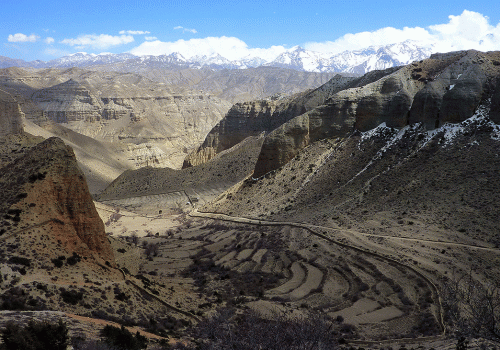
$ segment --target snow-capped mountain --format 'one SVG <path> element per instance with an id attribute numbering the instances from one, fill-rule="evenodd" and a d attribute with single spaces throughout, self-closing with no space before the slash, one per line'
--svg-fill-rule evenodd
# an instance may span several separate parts
<path id="1" fill-rule="evenodd" d="M 273 61 L 264 65 L 278 67 L 314 72 L 343 72 L 359 74 L 363 74 L 369 71 L 383 69 L 408 64 L 414 61 L 427 58 L 432 54 L 432 49 L 418 46 L 413 42 L 408 41 L 406 42 L 377 47 L 373 46 L 363 50 L 351 51 L 347 51 L 333 55 L 304 50 L 301 46 L 280 55 Z"/>
<path id="2" fill-rule="evenodd" d="M 118 69 L 117 64 L 120 70 L 138 66 L 145 67 L 149 66 L 157 68 L 207 68 L 215 70 L 228 69 L 243 69 L 264 66 L 278 67 L 311 72 L 342 72 L 358 74 L 363 74 L 369 71 L 388 68 L 406 64 L 429 57 L 432 52 L 432 48 L 423 46 L 413 41 L 406 41 L 401 43 L 382 46 L 373 46 L 362 50 L 348 51 L 336 54 L 321 53 L 303 49 L 298 46 L 292 48 L 281 54 L 271 61 L 265 61 L 263 58 L 248 56 L 240 60 L 230 60 L 217 53 L 208 56 L 204 55 L 195 56 L 187 59 L 181 54 L 177 52 L 167 55 L 151 56 L 135 56 L 129 53 L 115 54 L 106 53 L 97 55 L 84 53 L 77 53 L 47 62 L 38 61 L 28 62 L 0 57 L 0 69 L 12 66 L 41 68 L 50 67 L 62 68 L 69 67 L 89 67 L 97 65 L 110 65 L 111 70 Z"/>
<path id="3" fill-rule="evenodd" d="M 430 57 L 433 48 L 419 46 L 410 41 L 378 47 L 373 46 L 363 50 L 351 51 L 346 51 L 331 57 L 327 68 L 320 71 L 337 71 L 361 74 L 374 70 L 384 69 L 396 66 L 404 65 Z"/>
<path id="4" fill-rule="evenodd" d="M 271 62 L 264 64 L 267 66 L 279 67 L 283 68 L 287 68 L 304 71 L 321 72 L 321 69 L 328 60 L 328 55 L 306 50 L 298 46 L 286 52 L 279 55 L 276 59 Z"/>
<path id="5" fill-rule="evenodd" d="M 93 54 L 89 54 L 84 52 L 80 52 L 62 57 L 58 59 L 52 60 L 46 63 L 47 67 L 61 68 L 78 67 L 82 67 L 95 65 L 110 64 L 124 61 L 135 57 L 137 57 L 129 53 L 114 54 L 110 53 Z"/>

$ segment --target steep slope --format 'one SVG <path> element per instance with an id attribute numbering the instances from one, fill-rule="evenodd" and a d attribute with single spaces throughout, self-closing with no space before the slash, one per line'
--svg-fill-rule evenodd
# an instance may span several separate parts
<path id="1" fill-rule="evenodd" d="M 256 166 L 254 176 L 258 177 L 285 164 L 296 155 L 298 151 L 314 141 L 326 138 L 343 137 L 354 130 L 367 131 L 384 122 L 390 127 L 402 128 L 406 125 L 422 122 L 430 130 L 446 122 L 460 122 L 472 116 L 480 103 L 497 95 L 496 91 L 500 72 L 500 52 L 483 53 L 475 51 L 467 51 L 433 56 L 429 59 L 406 66 L 376 81 L 358 88 L 345 89 L 331 96 L 324 104 L 297 117 L 282 125 L 267 136 Z M 494 111 L 491 119 L 498 122 Z"/>
<path id="2" fill-rule="evenodd" d="M 24 114 L 21 110 L 19 105 L 11 95 L 1 90 L 0 91 L 0 137 L 5 137 L 12 134 L 19 134 L 23 132 L 24 120 Z"/>
<path id="3" fill-rule="evenodd" d="M 500 195 L 500 181 L 496 173 L 500 163 L 500 127 L 489 119 L 490 104 L 486 103 L 480 107 L 474 116 L 459 124 L 447 124 L 428 132 L 421 123 L 405 127 L 399 130 L 382 125 L 364 133 L 357 131 L 346 137 L 316 141 L 300 151 L 290 162 L 258 179 L 250 178 L 201 210 L 257 218 L 271 218 L 278 221 L 304 222 L 342 228 L 351 228 L 363 232 L 402 237 L 424 237 L 428 239 L 464 242 L 486 242 L 492 246 L 500 245 L 499 224 L 495 218 L 500 214 L 500 207 L 495 199 Z"/>
<path id="4" fill-rule="evenodd" d="M 98 141 L 92 138 L 73 131 L 57 123 L 47 123 L 42 127 L 28 120 L 25 123 L 25 131 L 33 135 L 42 137 L 46 139 L 53 137 L 61 138 L 65 143 L 73 149 L 79 166 L 86 178 L 90 193 L 94 195 L 98 194 L 124 171 L 135 168 L 135 164 L 132 159 L 127 159 L 127 156 L 119 145 L 113 143 Z"/>
<path id="5" fill-rule="evenodd" d="M 374 82 L 398 69 L 392 68 L 387 70 L 370 72 L 362 77 L 349 77 L 337 75 L 318 88 L 288 97 L 277 96 L 266 99 L 235 104 L 226 115 L 212 130 L 198 149 L 186 157 L 183 167 L 188 167 L 206 162 L 219 152 L 231 147 L 247 137 L 258 135 L 263 132 L 269 133 L 291 119 L 324 104 L 330 97 L 342 90 L 362 86 Z"/>
<path id="6" fill-rule="evenodd" d="M 114 262 L 113 253 L 104 231 L 104 226 L 96 211 L 86 184 L 85 178 L 77 166 L 74 154 L 60 139 L 52 138 L 30 147 L 34 141 L 29 134 L 19 134 L 17 143 L 25 148 L 18 157 L 0 169 L 1 179 L 2 206 L 1 210 L 6 219 L 2 224 L 2 231 L 7 235 L 41 226 L 51 227 L 50 234 L 53 241 L 60 241 L 66 250 L 93 259 L 103 264 L 106 260 L 110 263 Z M 2 138 L 2 149 L 9 147 L 8 143 L 12 142 L 12 137 Z"/>
<path id="7" fill-rule="evenodd" d="M 136 170 L 129 170 L 123 173 L 104 190 L 98 197 L 98 201 L 120 199 L 143 196 L 149 196 L 174 192 L 188 192 L 198 199 L 206 200 L 207 194 L 211 197 L 214 190 L 217 195 L 239 182 L 251 174 L 263 141 L 263 135 L 254 137 L 249 137 L 234 147 L 218 155 L 210 162 L 197 167 L 179 170 L 167 168 L 155 168 L 147 167 Z"/>

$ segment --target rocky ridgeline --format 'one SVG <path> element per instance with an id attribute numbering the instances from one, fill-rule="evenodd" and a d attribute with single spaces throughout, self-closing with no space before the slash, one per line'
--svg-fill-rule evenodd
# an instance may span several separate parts
<path id="1" fill-rule="evenodd" d="M 260 131 L 268 132 L 256 165 L 254 176 L 258 177 L 285 164 L 298 154 L 300 150 L 315 141 L 326 138 L 344 137 L 355 130 L 367 131 L 385 122 L 388 127 L 400 128 L 409 124 L 424 123 L 427 129 L 433 129 L 447 122 L 456 123 L 461 122 L 472 116 L 481 102 L 490 99 L 492 105 L 489 117 L 496 123 L 500 122 L 498 111 L 499 102 L 500 52 L 483 53 L 475 51 L 465 51 L 446 54 L 436 54 L 427 59 L 399 68 L 371 72 L 360 78 L 335 77 L 326 84 L 311 92 L 283 101 L 271 115 L 252 113 L 260 108 L 261 102 L 248 103 L 245 109 L 238 109 L 239 114 L 229 113 L 207 137 L 204 143 L 196 152 L 206 158 L 222 150 L 223 146 L 231 143 L 233 130 L 238 128 L 241 135 L 245 129 L 250 134 L 255 132 L 255 125 L 262 126 Z M 191 154 L 184 165 L 189 165 L 190 159 L 197 158 Z M 211 146 L 215 151 L 208 151 Z M 264 120 L 256 121 L 259 117 Z"/>
<path id="2" fill-rule="evenodd" d="M 385 122 L 388 127 L 400 128 L 409 124 L 422 123 L 429 129 L 434 129 L 447 122 L 454 123 L 461 122 L 471 117 L 481 102 L 491 98 L 493 106 L 498 104 L 498 87 L 500 72 L 500 52 L 483 53 L 474 51 L 432 56 L 428 59 L 411 64 L 383 78 L 359 88 L 343 90 L 331 97 L 326 104 L 291 120 L 269 134 L 265 140 L 255 168 L 254 176 L 261 176 L 284 165 L 297 154 L 299 150 L 313 142 L 324 138 L 343 137 L 354 130 L 367 131 Z M 496 123 L 500 122 L 494 108 L 489 117 Z"/>
<path id="3" fill-rule="evenodd" d="M 188 155 L 184 161 L 183 168 L 197 165 L 206 162 L 222 151 L 233 146 L 247 137 L 260 135 L 262 132 L 269 133 L 288 121 L 317 107 L 326 103 L 327 99 L 340 91 L 349 88 L 366 85 L 398 69 L 394 68 L 388 70 L 371 72 L 361 77 L 349 77 L 337 75 L 325 84 L 315 89 L 296 94 L 290 97 L 283 97 L 277 95 L 267 99 L 235 104 L 221 121 L 210 132 L 201 146 L 195 151 Z"/>

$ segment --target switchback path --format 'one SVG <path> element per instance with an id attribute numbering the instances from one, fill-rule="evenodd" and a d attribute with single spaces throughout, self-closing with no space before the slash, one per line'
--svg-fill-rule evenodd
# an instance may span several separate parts
<path id="1" fill-rule="evenodd" d="M 267 226 L 281 226 L 285 225 L 295 227 L 302 228 L 308 231 L 315 236 L 334 244 L 393 263 L 410 270 L 425 281 L 429 285 L 433 295 L 433 299 L 437 302 L 438 308 L 438 322 L 441 330 L 441 334 L 436 336 L 416 338 L 414 339 L 396 339 L 384 341 L 356 341 L 352 343 L 378 345 L 376 344 L 413 341 L 431 341 L 444 339 L 447 335 L 444 320 L 442 302 L 441 296 L 438 288 L 434 282 L 423 273 L 412 266 L 407 265 L 394 258 L 383 255 L 376 252 L 357 247 L 350 244 L 341 242 L 315 230 L 332 231 L 344 231 L 349 233 L 375 237 L 387 238 L 389 237 L 360 233 L 350 230 L 342 230 L 316 225 L 291 222 L 281 222 L 252 219 L 241 217 L 236 217 L 223 214 L 200 212 L 194 209 L 189 215 L 193 217 L 200 217 L 231 222 Z M 421 240 L 408 238 L 404 240 L 412 240 L 416 242 L 421 242 Z M 442 244 L 443 242 L 426 241 L 430 243 L 438 243 Z M 478 248 L 489 249 L 484 247 L 476 247 Z"/>

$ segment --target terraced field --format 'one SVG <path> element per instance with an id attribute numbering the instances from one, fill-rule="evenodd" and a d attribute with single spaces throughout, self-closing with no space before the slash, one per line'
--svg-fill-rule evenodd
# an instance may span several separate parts
<path id="1" fill-rule="evenodd" d="M 412 269 L 392 261 L 323 240 L 305 229 L 287 226 L 257 226 L 197 219 L 166 237 L 162 235 L 142 238 L 138 246 L 157 245 L 157 254 L 148 257 L 138 248 L 140 252 L 126 258 L 126 254 L 116 256 L 120 264 L 142 274 L 173 290 L 182 290 L 185 295 L 191 295 L 188 301 L 177 294 L 172 296 L 176 304 L 200 316 L 208 315 L 218 307 L 227 306 L 256 309 L 264 314 L 277 311 L 297 315 L 309 310 L 322 313 L 344 324 L 346 333 L 360 339 L 388 339 L 437 335 L 442 331 L 437 320 L 439 313 L 432 287 Z M 203 301 L 196 305 L 196 294 L 204 296 Z"/>

